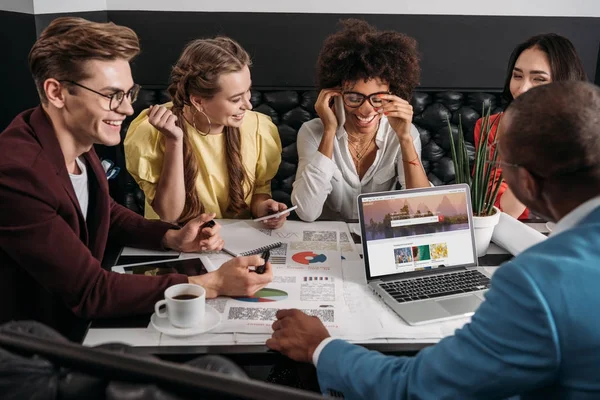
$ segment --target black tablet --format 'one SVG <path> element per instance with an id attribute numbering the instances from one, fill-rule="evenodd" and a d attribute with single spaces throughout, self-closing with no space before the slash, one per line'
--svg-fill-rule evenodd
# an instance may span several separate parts
<path id="1" fill-rule="evenodd" d="M 189 259 L 184 259 L 172 260 L 161 262 L 134 265 L 122 267 L 126 274 L 132 274 L 154 276 L 176 273 L 192 276 L 201 275 L 208 272 L 200 259 L 196 258 L 191 258 Z"/>

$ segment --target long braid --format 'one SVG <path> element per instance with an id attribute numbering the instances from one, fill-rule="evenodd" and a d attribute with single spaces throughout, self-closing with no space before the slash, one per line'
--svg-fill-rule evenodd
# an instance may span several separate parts
<path id="1" fill-rule="evenodd" d="M 171 77 L 171 84 L 167 90 L 171 96 L 173 103 L 172 111 L 177 118 L 177 123 L 183 132 L 183 152 L 184 174 L 185 200 L 184 208 L 178 222 L 184 223 L 197 216 L 202 213 L 203 209 L 196 187 L 196 182 L 198 171 L 198 163 L 192 147 L 187 127 L 183 113 L 184 105 L 186 105 L 187 91 L 187 83 L 190 76 L 190 72 L 184 72 L 180 68 L 174 67 Z"/>
<path id="2" fill-rule="evenodd" d="M 227 210 L 237 215 L 249 207 L 245 201 L 244 184 L 248 179 L 248 175 L 243 165 L 241 153 L 241 136 L 238 128 L 228 127 L 225 137 L 226 152 L 226 156 L 229 179 L 229 191 L 230 203 Z"/>

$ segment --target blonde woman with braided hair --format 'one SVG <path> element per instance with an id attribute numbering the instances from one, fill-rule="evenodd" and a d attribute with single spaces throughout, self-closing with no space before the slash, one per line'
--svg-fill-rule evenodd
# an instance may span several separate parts
<path id="1" fill-rule="evenodd" d="M 238 218 L 259 217 L 285 209 L 287 205 L 271 200 L 270 183 L 277 171 L 281 160 L 281 144 L 277 129 L 267 116 L 251 111 L 250 95 L 251 79 L 249 67 L 251 63 L 249 55 L 239 44 L 229 38 L 218 37 L 213 39 L 197 39 L 188 44 L 172 70 L 168 91 L 172 99 L 171 103 L 152 106 L 140 114 L 131 124 L 124 142 L 128 170 L 136 180 L 146 195 L 146 217 L 178 223 L 183 223 L 202 213 L 214 213 L 216 218 Z M 284 224 L 285 217 L 264 221 L 268 228 L 277 228 Z"/>

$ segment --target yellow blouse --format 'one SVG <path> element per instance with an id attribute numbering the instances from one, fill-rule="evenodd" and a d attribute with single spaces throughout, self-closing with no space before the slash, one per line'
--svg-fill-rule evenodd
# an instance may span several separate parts
<path id="1" fill-rule="evenodd" d="M 247 111 L 240 129 L 242 163 L 246 170 L 250 183 L 246 182 L 244 188 L 246 204 L 250 207 L 253 194 L 271 194 L 270 184 L 279 167 L 282 149 L 278 130 L 269 117 L 257 112 Z M 156 188 L 160 177 L 165 149 L 165 142 L 161 133 L 149 123 L 146 109 L 130 124 L 124 143 L 127 169 L 144 192 L 146 197 L 145 216 L 150 219 L 158 219 L 159 217 L 151 206 L 156 193 Z M 229 196 L 229 181 L 226 163 L 224 133 L 202 136 L 190 124 L 186 122 L 188 131 L 191 135 L 190 140 L 199 165 L 196 186 L 200 200 L 204 207 L 205 212 L 215 212 L 217 218 L 233 218 L 226 211 L 230 203 Z M 250 210 L 238 217 L 250 217 Z M 166 103 L 166 107 L 171 108 L 173 103 Z"/>

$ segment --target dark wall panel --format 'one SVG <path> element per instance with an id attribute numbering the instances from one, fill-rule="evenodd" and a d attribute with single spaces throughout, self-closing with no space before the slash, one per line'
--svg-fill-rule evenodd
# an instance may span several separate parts
<path id="1" fill-rule="evenodd" d="M 590 78 L 594 80 L 600 37 L 600 18 L 483 16 L 403 15 L 347 15 L 325 14 L 235 13 L 124 11 L 108 11 L 108 20 L 129 26 L 139 34 L 142 44 L 142 53 L 134 66 L 134 75 L 137 81 L 146 85 L 162 85 L 167 82 L 170 67 L 176 60 L 183 46 L 192 39 L 220 34 L 230 36 L 238 41 L 251 53 L 254 62 L 253 73 L 254 84 L 261 87 L 278 86 L 305 87 L 314 85 L 315 61 L 324 37 L 336 30 L 337 22 L 342 18 L 356 17 L 365 19 L 381 29 L 392 29 L 407 33 L 417 39 L 422 56 L 422 88 L 499 88 L 502 84 L 508 57 L 516 44 L 535 34 L 554 31 L 572 40 L 580 54 Z"/>
<path id="2" fill-rule="evenodd" d="M 35 41 L 35 23 L 33 15 L 12 12 L 0 11 L 0 37 L 4 38 L 2 48 L 3 57 L 0 63 L 0 82 L 2 89 L 2 97 L 0 111 L 0 133 L 18 113 L 37 104 L 38 100 L 37 93 L 29 72 L 27 60 L 29 51 Z"/>
<path id="3" fill-rule="evenodd" d="M 10 39 L 3 41 L 3 60 L 0 64 L 0 82 L 2 89 L 2 99 L 0 111 L 0 133 L 17 114 L 24 110 L 39 105 L 39 98 L 28 67 L 28 54 L 37 37 L 46 26 L 54 19 L 59 16 L 77 16 L 102 23 L 107 21 L 107 11 L 74 13 L 34 15 L 22 13 L 0 11 L 0 37 Z"/>
<path id="4" fill-rule="evenodd" d="M 600 83 L 600 18 L 459 16 L 425 15 L 345 15 L 321 14 L 241 13 L 168 12 L 134 11 L 103 11 L 79 13 L 33 15 L 0 11 L 0 37 L 11 38 L 4 43 L 4 62 L 0 63 L 0 77 L 4 93 L 3 106 L 0 110 L 0 130 L 4 128 L 17 113 L 39 103 L 27 64 L 27 55 L 38 34 L 57 16 L 74 15 L 101 22 L 109 20 L 133 28 L 141 38 L 142 53 L 132 66 L 136 81 L 146 86 L 163 85 L 167 83 L 171 66 L 177 59 L 184 45 L 192 39 L 220 34 L 230 36 L 238 41 L 250 52 L 254 62 L 253 79 L 255 87 L 313 87 L 316 58 L 324 38 L 336 30 L 338 21 L 342 18 L 356 17 L 365 19 L 381 29 L 392 29 L 407 33 L 417 39 L 422 57 L 422 74 L 421 87 L 426 88 L 495 89 L 501 87 L 508 57 L 514 46 L 534 34 L 545 32 L 555 32 L 566 36 L 573 41 L 583 61 L 590 80 Z"/>
<path id="5" fill-rule="evenodd" d="M 98 22 L 107 22 L 107 11 L 91 11 L 87 12 L 58 13 L 48 14 L 39 14 L 35 16 L 36 26 L 36 32 L 38 37 L 44 29 L 49 25 L 51 21 L 58 17 L 64 17 L 71 16 L 84 18 L 91 21 Z"/>

